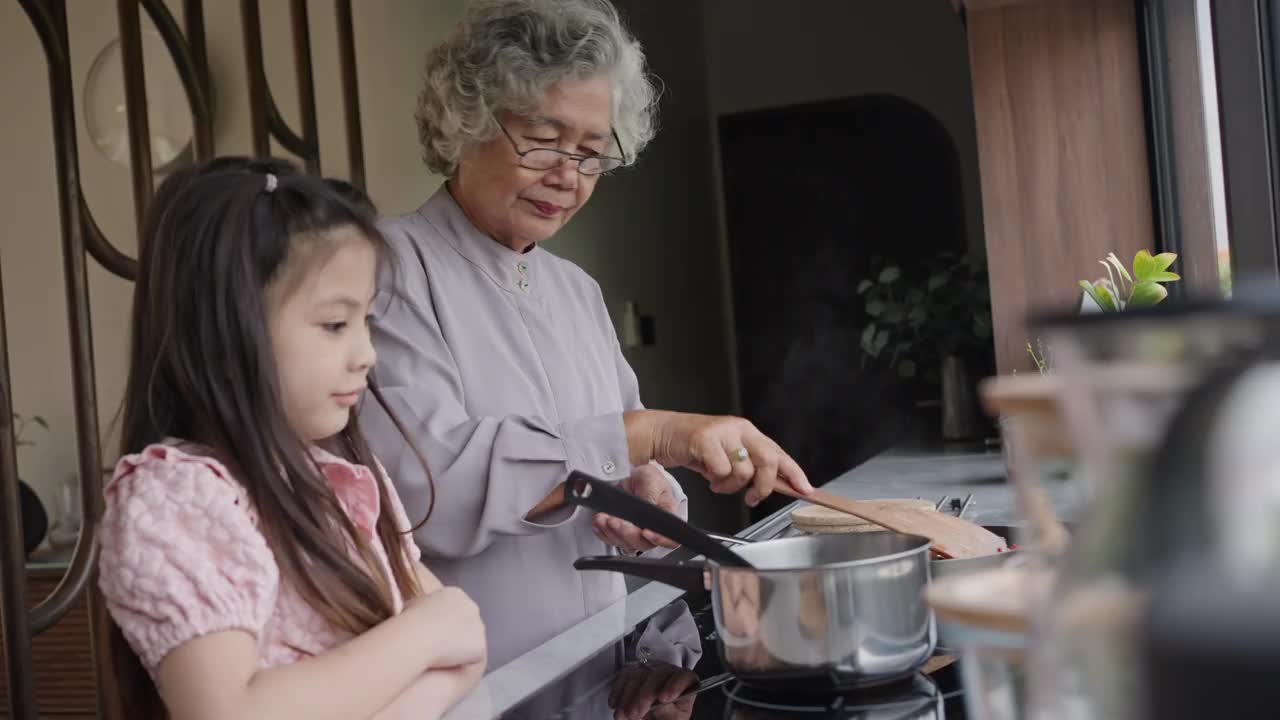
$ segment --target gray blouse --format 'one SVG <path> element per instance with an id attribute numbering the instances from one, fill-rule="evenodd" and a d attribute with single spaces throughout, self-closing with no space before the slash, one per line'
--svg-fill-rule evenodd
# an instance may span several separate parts
<path id="1" fill-rule="evenodd" d="M 383 274 L 372 323 L 378 358 L 375 374 L 391 407 L 429 462 L 436 491 L 434 514 L 415 534 L 428 566 L 447 584 L 461 586 L 478 604 L 487 627 L 490 669 L 498 667 L 625 595 L 624 579 L 613 573 L 575 571 L 571 564 L 578 557 L 612 552 L 591 530 L 590 513 L 566 510 L 537 524 L 522 517 L 575 468 L 605 479 L 622 480 L 632 472 L 621 412 L 641 407 L 635 374 L 622 355 L 599 285 L 577 266 L 537 246 L 521 255 L 477 230 L 443 186 L 417 212 L 384 220 L 379 226 L 392 246 L 395 260 Z M 413 523 L 425 516 L 431 497 L 423 467 L 375 402 L 365 402 L 360 416 L 375 453 L 388 469 Z"/>

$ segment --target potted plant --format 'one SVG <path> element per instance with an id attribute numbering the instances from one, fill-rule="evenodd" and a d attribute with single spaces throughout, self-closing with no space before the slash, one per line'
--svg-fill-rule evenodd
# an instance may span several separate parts
<path id="1" fill-rule="evenodd" d="M 1131 274 L 1115 254 L 1111 253 L 1100 263 L 1106 268 L 1107 277 L 1093 281 L 1081 280 L 1077 283 L 1100 311 L 1107 312 L 1118 312 L 1126 309 L 1153 306 L 1164 300 L 1169 295 L 1164 283 L 1180 280 L 1180 276 L 1167 270 L 1178 257 L 1175 253 L 1163 253 L 1153 256 L 1146 250 L 1141 250 L 1135 256 Z"/>
<path id="2" fill-rule="evenodd" d="M 980 353 L 990 353 L 992 329 L 989 290 L 985 266 L 972 256 L 944 251 L 906 274 L 899 265 L 873 259 L 871 276 L 861 281 L 856 289 L 864 301 L 864 311 L 869 319 L 860 339 L 865 363 L 880 362 L 907 379 L 922 373 L 927 381 L 939 384 L 941 392 L 943 438 L 954 439 L 973 437 L 980 430 L 969 369 L 972 359 Z"/>
<path id="3" fill-rule="evenodd" d="M 981 390 L 983 402 L 988 412 L 999 417 L 1002 424 L 1018 419 L 1029 452 L 1041 459 L 1056 458 L 1069 459 L 1075 453 L 1057 408 L 1058 382 L 1052 371 L 1052 350 L 1038 339 L 1027 343 L 1027 351 L 1039 372 L 1032 375 L 1009 375 L 990 378 L 983 382 Z M 1178 257 L 1173 253 L 1152 254 L 1145 249 L 1135 254 L 1131 269 L 1126 267 L 1113 252 L 1099 262 L 1106 270 L 1106 276 L 1093 280 L 1078 280 L 1081 293 L 1076 300 L 1082 312 L 1122 312 L 1129 309 L 1152 306 L 1163 301 L 1169 295 L 1164 284 L 1180 280 L 1179 275 L 1168 270 Z"/>

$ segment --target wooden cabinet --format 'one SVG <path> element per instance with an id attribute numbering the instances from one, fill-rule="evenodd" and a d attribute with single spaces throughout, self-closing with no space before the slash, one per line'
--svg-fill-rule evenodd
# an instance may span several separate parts
<path id="1" fill-rule="evenodd" d="M 998 372 L 1035 371 L 1025 346 L 1034 339 L 1024 323 L 1027 312 L 1043 306 L 1073 307 L 1079 293 L 1077 280 L 1096 278 L 1106 273 L 1098 263 L 1112 251 L 1128 262 L 1140 248 L 1155 250 L 1137 17 L 1133 0 L 1024 0 L 1015 3 L 966 1 L 985 228 Z"/>
<path id="2" fill-rule="evenodd" d="M 83 595 L 59 623 L 33 639 L 34 681 L 40 719 L 64 720 L 97 718 L 97 697 L 90 640 L 90 620 L 87 597 Z M 31 608 L 52 593 L 62 576 L 62 569 L 30 569 L 27 578 L 27 607 Z M 7 673 L 4 657 L 0 657 L 0 718 L 10 718 Z"/>

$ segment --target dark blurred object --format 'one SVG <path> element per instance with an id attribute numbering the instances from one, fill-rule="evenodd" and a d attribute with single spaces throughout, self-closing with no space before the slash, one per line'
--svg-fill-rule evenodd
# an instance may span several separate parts
<path id="1" fill-rule="evenodd" d="M 19 481 L 20 506 L 23 531 L 25 553 L 28 557 L 41 543 L 44 539 L 48 529 L 48 515 L 37 495 L 25 482 Z"/>
<path id="2" fill-rule="evenodd" d="M 1032 657 L 1034 695 L 1028 716 L 1053 716 L 1068 706 L 1073 716 L 1096 718 L 1192 718 L 1276 717 L 1280 711 L 1274 679 L 1280 645 L 1280 608 L 1274 600 L 1280 583 L 1280 447 L 1275 434 L 1280 387 L 1280 294 L 1274 289 L 1240 293 L 1229 302 L 1185 298 L 1120 313 L 1073 314 L 1036 320 L 1031 331 L 1052 349 L 1058 400 L 1080 458 L 1094 478 L 1068 554 L 1057 563 L 1059 577 L 1038 625 L 1044 629 Z M 1243 709 L 1270 707 L 1270 712 L 1250 714 Z"/>
<path id="3" fill-rule="evenodd" d="M 1276 670 L 1280 667 L 1280 603 L 1276 602 L 1275 588 L 1244 589 L 1224 576 L 1206 556 L 1172 570 L 1156 582 L 1143 629 L 1143 663 L 1146 669 L 1146 717 L 1155 720 L 1200 720 L 1206 718 L 1280 717 L 1280 684 L 1275 681 Z"/>
<path id="4" fill-rule="evenodd" d="M 948 355 L 943 358 L 941 375 L 942 397 L 942 435 L 945 440 L 960 440 L 980 437 L 984 429 L 979 420 L 973 382 L 962 355 Z"/>
<path id="5" fill-rule="evenodd" d="M 1192 393 L 1173 422 L 1147 482 L 1159 488 L 1144 519 L 1147 536 L 1165 551 L 1148 563 L 1150 602 L 1141 631 L 1142 662 L 1146 669 L 1146 716 L 1153 719 L 1172 720 L 1211 717 L 1274 717 L 1280 714 L 1280 685 L 1273 680 L 1280 661 L 1280 535 L 1273 530 L 1280 478 L 1274 469 L 1280 460 L 1271 429 L 1280 403 L 1280 347 L 1273 327 L 1265 344 L 1253 352 L 1236 354 Z"/>
<path id="6" fill-rule="evenodd" d="M 719 125 L 741 413 L 789 452 L 816 485 L 838 476 L 881 451 L 903 441 L 919 421 L 914 404 L 922 395 L 937 399 L 937 385 L 927 385 L 923 370 L 916 378 L 903 378 L 895 368 L 864 366 L 861 336 L 869 324 L 863 297 L 857 292 L 860 278 L 869 277 L 876 257 L 896 264 L 969 248 L 959 151 L 943 121 L 920 105 L 892 95 L 860 96 L 721 115 Z M 761 173 L 762 158 L 789 158 Z"/>
<path id="7" fill-rule="evenodd" d="M 640 330 L 641 344 L 645 346 L 653 346 L 656 342 L 656 331 L 655 318 L 652 316 L 645 315 L 640 317 Z"/>

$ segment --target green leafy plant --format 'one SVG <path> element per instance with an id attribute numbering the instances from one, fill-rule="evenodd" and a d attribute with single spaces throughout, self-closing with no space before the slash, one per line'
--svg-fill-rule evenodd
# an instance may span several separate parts
<path id="1" fill-rule="evenodd" d="M 1033 346 L 1031 342 L 1027 342 L 1027 350 L 1037 368 L 1038 372 L 1042 375 L 1050 374 L 1051 370 L 1050 358 L 1049 353 L 1042 341 L 1037 338 L 1036 343 L 1037 348 Z"/>
<path id="2" fill-rule="evenodd" d="M 1145 248 L 1135 255 L 1131 273 L 1114 253 L 1109 253 L 1106 259 L 1098 262 L 1106 268 L 1108 276 L 1092 282 L 1085 280 L 1078 281 L 1079 286 L 1103 312 L 1120 312 L 1126 309 L 1155 306 L 1169 295 L 1164 283 L 1180 280 L 1180 276 L 1167 269 L 1177 260 L 1177 254 L 1167 252 L 1152 256 Z M 1048 350 L 1038 338 L 1034 344 L 1027 342 L 1027 351 L 1041 375 L 1050 374 L 1052 368 Z"/>
<path id="3" fill-rule="evenodd" d="M 885 263 L 881 257 L 872 258 L 871 276 L 862 280 L 857 287 L 857 293 L 864 298 L 864 311 L 871 318 L 861 334 L 860 345 L 863 352 L 862 363 L 864 368 L 876 361 L 883 361 L 905 378 L 916 374 L 916 362 L 906 355 L 912 346 L 906 332 L 906 306 L 908 289 L 902 279 L 902 271 L 898 265 Z"/>
<path id="4" fill-rule="evenodd" d="M 1131 308 L 1154 306 L 1166 298 L 1169 293 L 1163 283 L 1180 280 L 1180 275 L 1167 271 L 1178 256 L 1173 253 L 1163 253 L 1153 256 L 1146 250 L 1141 250 L 1135 255 L 1131 274 L 1113 252 L 1100 262 L 1106 269 L 1108 277 L 1091 282 L 1086 280 L 1079 281 L 1079 285 L 1103 312 L 1116 312 Z"/>
<path id="5" fill-rule="evenodd" d="M 988 284 L 985 267 L 972 257 L 952 252 L 945 252 L 916 267 L 908 268 L 876 258 L 872 259 L 871 274 L 857 284 L 857 291 L 864 301 L 864 310 L 869 319 L 860 338 L 864 365 L 879 362 L 893 369 L 902 377 L 915 377 L 924 363 L 935 365 L 945 356 L 979 350 L 988 345 L 992 330 Z"/>

